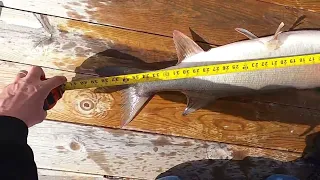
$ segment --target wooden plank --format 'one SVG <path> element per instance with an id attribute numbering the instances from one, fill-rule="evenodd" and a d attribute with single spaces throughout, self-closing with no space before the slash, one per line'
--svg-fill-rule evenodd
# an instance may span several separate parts
<path id="1" fill-rule="evenodd" d="M 148 179 L 153 179 L 159 174 L 174 166 L 188 161 L 208 159 L 241 159 L 247 156 L 256 157 L 267 157 L 281 161 L 287 162 L 298 158 L 299 154 L 272 150 L 267 150 L 210 142 L 174 137 L 135 132 L 122 130 L 108 129 L 49 121 L 46 121 L 31 128 L 29 134 L 28 141 L 34 152 L 35 160 L 39 168 L 52 169 L 64 171 L 79 172 L 91 174 L 117 176 L 124 177 Z"/>
<path id="2" fill-rule="evenodd" d="M 295 1 L 289 0 L 259 0 L 262 1 L 267 2 L 275 4 L 280 5 L 302 9 L 307 10 L 313 12 L 320 12 L 320 2 L 315 0 L 299 0 Z"/>
<path id="3" fill-rule="evenodd" d="M 42 66 L 70 71 L 75 71 L 79 73 L 88 73 L 95 74 L 94 70 L 111 64 L 109 62 L 127 64 L 133 59 L 137 64 L 141 64 L 145 61 L 154 62 L 175 60 L 176 56 L 172 39 L 159 36 L 140 33 L 97 25 L 68 20 L 59 18 L 49 17 L 50 23 L 54 26 L 55 32 L 50 40 L 50 34 L 44 30 L 32 13 L 24 12 L 3 8 L 0 19 L 0 43 L 1 47 L 0 54 L 0 59 L 10 60 L 11 61 Z M 153 67 L 161 68 L 169 64 L 163 64 L 155 63 Z M 147 64 L 146 67 L 153 66 Z"/>
<path id="4" fill-rule="evenodd" d="M 38 167 L 38 174 L 39 180 L 110 180 L 107 178 L 105 178 L 101 175 L 96 175 L 80 173 L 71 172 L 54 170 L 48 169 L 39 169 Z"/>
<path id="5" fill-rule="evenodd" d="M 30 1 L 10 0 L 2 0 L 5 6 L 25 10 L 64 17 L 103 24 L 126 28 L 134 30 L 163 35 L 171 37 L 173 30 L 179 30 L 191 36 L 190 28 L 203 37 L 195 39 L 199 41 L 204 40 L 212 44 L 220 45 L 244 39 L 244 37 L 235 32 L 233 28 L 243 27 L 248 29 L 260 36 L 273 34 L 282 20 L 290 28 L 300 16 L 304 15 L 307 17 L 304 21 L 298 28 L 319 28 L 319 23 L 312 13 L 264 2 L 252 0 L 235 1 L 233 0 L 187 0 L 165 1 L 153 1 L 151 2 L 142 0 L 134 1 L 112 1 L 84 0 L 80 2 L 76 0 L 58 1 L 34 0 Z M 293 4 L 297 3 L 300 6 L 305 6 L 315 8 L 315 1 L 307 0 L 301 1 L 277 0 L 271 2 L 288 3 Z M 258 9 L 256 7 L 264 7 Z"/>
<path id="6" fill-rule="evenodd" d="M 316 126 L 315 131 L 320 130 L 320 126 L 318 126 L 320 112 L 317 110 L 311 110 L 302 108 L 279 105 L 272 103 L 264 103 L 252 101 L 246 101 L 220 100 L 204 109 L 200 110 L 196 113 L 186 116 L 181 115 L 185 106 L 185 98 L 181 95 L 174 93 L 162 93 L 154 97 L 149 103 L 129 125 L 125 128 L 134 130 L 179 136 L 189 137 L 199 139 L 261 147 L 302 152 L 305 147 L 303 133 L 311 126 Z M 81 90 L 67 91 L 64 95 L 63 99 L 59 101 L 56 107 L 48 112 L 49 119 L 107 127 L 119 128 L 121 111 L 120 108 L 120 95 L 118 92 L 112 93 L 98 93 L 93 89 Z M 0 61 L 0 71 L 2 72 L 0 84 L 0 88 L 2 88 L 11 82 L 19 70 L 29 68 L 29 66 L 11 62 Z M 45 68 L 48 77 L 55 75 L 65 75 L 68 79 L 79 78 L 80 76 L 74 73 Z"/>

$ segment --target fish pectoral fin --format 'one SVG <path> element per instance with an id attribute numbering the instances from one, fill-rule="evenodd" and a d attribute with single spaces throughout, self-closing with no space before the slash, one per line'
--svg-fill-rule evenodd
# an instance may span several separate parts
<path id="1" fill-rule="evenodd" d="M 178 63 L 176 64 L 180 64 L 184 59 L 192 56 L 199 53 L 204 52 L 202 48 L 198 45 L 191 39 L 190 38 L 179 31 L 175 30 L 173 33 L 173 38 L 175 46 L 177 53 L 178 59 Z"/>
<path id="2" fill-rule="evenodd" d="M 201 97 L 201 94 L 198 94 L 196 95 L 193 93 L 184 92 L 187 98 L 187 106 L 182 114 L 184 116 L 189 114 L 203 107 L 204 107 L 217 98 L 213 97 Z"/>
<path id="3" fill-rule="evenodd" d="M 266 43 L 266 47 L 270 50 L 275 50 L 279 48 L 282 44 L 282 43 L 278 38 L 279 34 L 283 33 L 282 32 L 281 30 L 284 26 L 284 24 L 285 23 L 281 22 L 276 31 L 272 39 Z"/>

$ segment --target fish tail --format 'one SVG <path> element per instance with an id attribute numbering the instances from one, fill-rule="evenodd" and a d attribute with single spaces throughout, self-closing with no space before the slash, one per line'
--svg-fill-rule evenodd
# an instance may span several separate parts
<path id="1" fill-rule="evenodd" d="M 133 56 L 114 50 L 109 49 L 104 55 L 107 56 L 115 56 L 111 58 L 107 58 L 105 63 L 109 65 L 95 69 L 95 73 L 101 77 L 105 77 L 121 75 L 140 73 L 155 70 L 166 68 L 176 64 L 176 61 L 167 61 L 161 62 L 147 63 Z M 144 94 L 142 94 L 143 88 L 141 84 L 137 84 L 133 85 L 125 85 L 110 87 L 100 88 L 94 92 L 100 92 L 109 93 L 117 91 L 120 91 L 122 95 L 122 110 L 121 127 L 126 125 L 133 120 L 133 119 L 143 106 L 151 97 Z"/>
<path id="2" fill-rule="evenodd" d="M 146 103 L 148 101 L 149 101 L 152 96 L 153 95 L 144 94 L 146 93 L 142 94 L 141 93 L 143 87 L 138 85 L 133 85 L 135 86 L 130 86 L 130 87 L 121 91 L 122 99 L 122 108 L 121 127 L 122 127 L 126 125 L 131 122 L 136 115 L 143 107 Z"/>
<path id="3" fill-rule="evenodd" d="M 148 93 L 144 92 L 145 90 L 144 86 L 137 84 L 126 89 L 122 91 L 122 95 L 123 105 L 122 107 L 123 111 L 121 123 L 121 127 L 125 126 L 132 121 L 135 116 L 143 107 L 146 103 L 153 95 L 152 93 Z M 190 57 L 195 54 L 204 52 L 202 48 L 199 46 L 192 40 L 188 37 L 182 33 L 178 31 L 173 31 L 173 37 L 174 41 L 177 52 L 178 60 L 178 64 L 182 63 L 183 59 Z M 188 96 L 188 106 L 183 114 L 185 115 L 190 113 L 201 107 L 207 100 L 203 101 L 198 101 Z"/>

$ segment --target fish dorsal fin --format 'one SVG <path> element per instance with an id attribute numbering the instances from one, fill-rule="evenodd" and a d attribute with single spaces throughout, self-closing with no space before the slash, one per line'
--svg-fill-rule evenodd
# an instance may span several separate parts
<path id="1" fill-rule="evenodd" d="M 281 22 L 276 31 L 274 35 L 273 39 L 278 39 L 278 35 L 282 33 L 281 29 L 284 27 L 284 23 L 282 22 Z"/>
<path id="2" fill-rule="evenodd" d="M 281 30 L 284 26 L 284 24 L 285 23 L 281 22 L 276 31 L 273 37 L 270 41 L 266 42 L 266 47 L 270 50 L 274 50 L 278 49 L 281 45 L 282 43 L 278 38 L 279 34 L 283 33 L 282 32 Z"/>
<path id="3" fill-rule="evenodd" d="M 202 48 L 198 45 L 191 39 L 187 36 L 180 32 L 176 30 L 173 33 L 173 38 L 175 46 L 177 53 L 178 59 L 178 63 L 176 64 L 180 64 L 184 59 L 192 56 L 199 53 L 204 52 Z"/>
<path id="4" fill-rule="evenodd" d="M 240 33 L 244 35 L 250 39 L 252 40 L 256 40 L 261 43 L 265 45 L 267 49 L 271 50 L 275 50 L 279 48 L 280 47 L 282 43 L 278 38 L 279 34 L 283 33 L 282 32 L 281 30 L 284 26 L 284 24 L 285 23 L 281 22 L 276 31 L 274 35 L 270 41 L 264 42 L 260 41 L 258 37 L 249 31 L 245 29 L 241 28 L 236 28 L 235 30 Z"/>
<path id="5" fill-rule="evenodd" d="M 210 96 L 205 96 L 203 93 L 199 92 L 190 92 L 186 91 L 188 92 L 182 92 L 186 95 L 187 99 L 187 106 L 184 111 L 182 115 L 187 115 L 207 105 L 211 102 L 215 100 L 217 98 Z"/>
<path id="6" fill-rule="evenodd" d="M 247 37 L 251 40 L 255 40 L 263 44 L 265 44 L 261 41 L 260 41 L 258 37 L 249 31 L 245 29 L 241 28 L 235 28 L 236 31 L 243 35 Z"/>
<path id="7" fill-rule="evenodd" d="M 258 37 L 249 31 L 245 29 L 241 28 L 235 28 L 235 30 L 241 34 L 242 34 L 252 40 L 254 39 L 258 39 Z"/>

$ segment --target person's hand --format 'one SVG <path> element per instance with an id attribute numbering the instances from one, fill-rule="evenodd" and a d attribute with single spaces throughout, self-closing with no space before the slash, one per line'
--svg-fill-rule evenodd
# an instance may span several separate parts
<path id="1" fill-rule="evenodd" d="M 0 115 L 14 117 L 24 121 L 27 126 L 30 127 L 38 123 L 42 122 L 45 118 L 47 114 L 45 110 L 43 110 L 44 102 L 51 90 L 61 85 L 67 81 L 66 77 L 62 76 L 56 76 L 44 81 L 40 80 L 41 76 L 44 76 L 44 71 L 39 67 L 32 67 L 28 72 L 23 70 L 19 72 L 15 79 L 13 83 L 5 87 L 0 94 Z"/>

